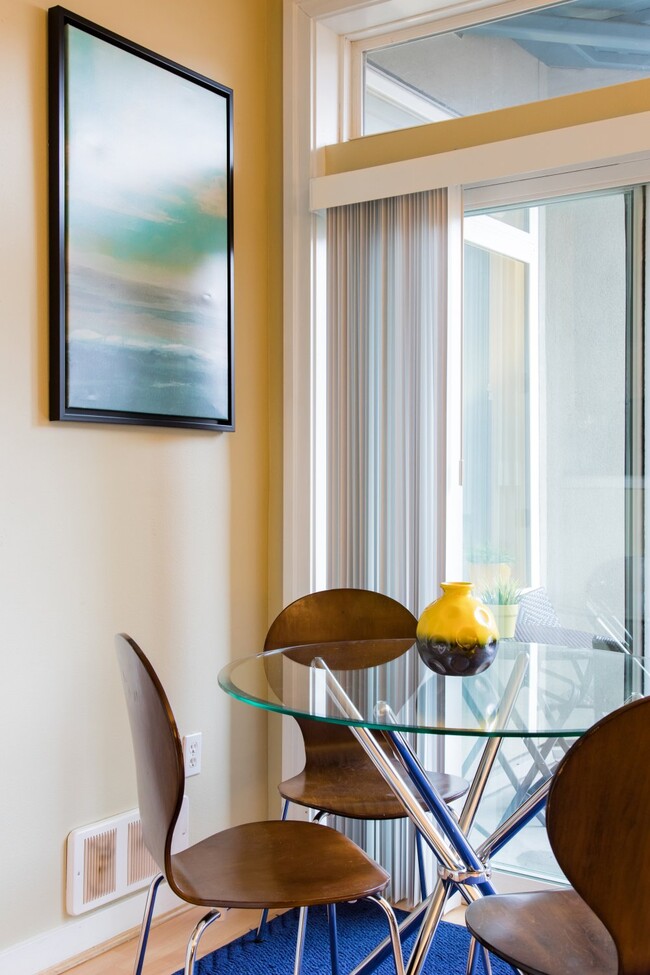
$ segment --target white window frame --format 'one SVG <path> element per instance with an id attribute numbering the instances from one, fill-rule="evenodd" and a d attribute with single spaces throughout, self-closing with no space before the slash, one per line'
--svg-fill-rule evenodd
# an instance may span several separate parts
<path id="1" fill-rule="evenodd" d="M 376 37 L 406 15 L 412 28 L 432 23 L 425 10 L 432 0 L 374 0 L 363 5 L 345 0 L 284 0 L 284 311 L 283 490 L 283 600 L 285 604 L 310 589 L 314 582 L 312 525 L 316 486 L 312 459 L 315 406 L 312 366 L 316 354 L 311 323 L 320 298 L 315 287 L 318 256 L 315 243 L 319 208 L 409 192 L 448 186 L 450 214 L 449 247 L 462 254 L 463 206 L 496 206 L 544 199 L 556 194 L 555 178 L 585 190 L 647 181 L 650 174 L 650 104 L 647 111 L 490 144 L 336 175 L 325 175 L 320 147 L 346 139 L 351 131 L 351 46 L 363 31 Z M 462 416 L 458 397 L 450 397 L 447 418 L 447 485 L 445 517 L 455 520 L 462 509 L 462 489 L 460 480 Z M 462 264 L 459 259 L 450 266 L 449 317 L 447 368 L 449 377 L 459 375 L 462 345 L 461 322 Z M 300 748 L 286 720 L 283 730 L 282 778 L 294 773 L 300 764 Z M 489 6 L 482 0 L 465 0 L 439 9 L 439 17 L 474 13 Z M 446 549 L 448 573 L 458 575 L 460 551 L 448 536 Z M 546 4 L 516 3 L 493 5 L 494 16 Z M 511 881 L 512 886 L 530 887 L 531 881 Z"/>
<path id="2" fill-rule="evenodd" d="M 530 226 L 528 231 L 523 231 L 485 215 L 476 214 L 471 222 L 464 221 L 464 242 L 476 245 L 492 252 L 521 262 L 527 266 L 527 324 L 529 339 L 530 357 L 527 363 L 529 420 L 528 431 L 529 455 L 529 537 L 530 567 L 529 584 L 533 587 L 540 586 L 542 575 L 542 539 L 540 483 L 541 446 L 540 437 L 540 394 L 538 342 L 539 332 L 539 235 L 538 215 L 534 206 L 530 211 Z M 462 509 L 453 525 L 456 546 L 460 552 L 464 551 L 462 535 Z M 450 386 L 451 390 L 460 388 L 457 375 Z M 465 204 L 465 215 L 470 210 Z"/>
<path id="3" fill-rule="evenodd" d="M 366 53 L 398 44 L 455 31 L 521 13 L 553 5 L 553 0 L 510 0 L 497 4 L 484 2 L 447 4 L 418 18 L 410 18 L 409 26 L 389 25 L 365 25 L 346 33 L 346 56 L 350 59 L 347 74 L 349 78 L 349 89 L 346 94 L 349 101 L 349 128 L 344 138 L 356 138 L 363 135 L 364 66 Z M 439 117 L 433 116 L 430 121 L 439 121 Z"/>
<path id="4" fill-rule="evenodd" d="M 438 121 L 444 121 L 456 116 L 436 104 L 434 100 L 426 97 L 416 92 L 411 88 L 374 67 L 365 65 L 363 89 L 364 93 L 371 93 L 379 101 L 401 113 L 404 117 L 403 127 Z"/>
<path id="5" fill-rule="evenodd" d="M 411 9 L 411 29 L 421 29 L 425 20 L 430 33 L 431 16 L 425 16 L 426 0 L 387 0 L 362 6 L 343 0 L 284 0 L 284 118 L 284 202 L 284 494 L 283 599 L 285 603 L 307 591 L 313 585 L 312 533 L 315 485 L 312 459 L 315 404 L 312 395 L 312 366 L 315 354 L 311 322 L 321 297 L 316 292 L 315 211 L 332 206 L 446 186 L 450 189 L 450 247 L 462 248 L 462 205 L 484 207 L 542 199 L 557 193 L 557 179 L 586 191 L 604 186 L 621 186 L 648 180 L 650 155 L 650 110 L 429 156 L 332 175 L 323 174 L 320 147 L 343 140 L 350 113 L 350 47 L 363 31 L 379 46 L 381 29 Z M 460 419 L 450 406 L 448 413 L 448 443 L 458 443 L 457 458 L 448 466 L 448 515 L 459 507 Z M 447 367 L 455 371 L 460 350 L 460 307 L 454 307 L 456 289 L 450 279 L 450 325 Z M 443 24 L 443 15 L 477 18 L 476 9 L 487 11 L 486 2 L 451 5 L 438 10 L 438 24 Z M 545 5 L 517 2 L 491 6 L 494 18 L 505 12 Z M 457 264 L 450 273 L 460 278 L 462 270 Z M 449 572 L 454 569 L 450 550 Z"/>

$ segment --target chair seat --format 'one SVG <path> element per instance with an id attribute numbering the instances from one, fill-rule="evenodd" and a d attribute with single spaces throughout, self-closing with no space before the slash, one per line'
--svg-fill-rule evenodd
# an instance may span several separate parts
<path id="1" fill-rule="evenodd" d="M 186 850 L 172 856 L 173 883 L 189 903 L 237 908 L 284 908 L 323 905 L 357 899 L 384 891 L 390 876 L 350 840 L 338 831 L 320 824 L 287 820 L 247 824 L 222 831 L 203 840 Z"/>
<path id="2" fill-rule="evenodd" d="M 406 813 L 389 786 L 374 766 L 368 762 L 363 764 L 320 766 L 313 766 L 282 782 L 278 788 L 282 797 L 294 803 L 323 811 L 331 814 L 354 819 L 385 820 L 403 818 Z M 443 773 L 429 772 L 428 777 L 445 801 L 449 802 L 465 794 L 469 786 L 467 781 L 460 777 Z"/>
<path id="3" fill-rule="evenodd" d="M 533 975 L 618 975 L 618 961 L 614 942 L 602 923 L 574 890 L 563 890 L 509 895 L 489 896 L 470 904 L 466 912 L 466 924 L 471 933 L 489 949 L 515 967 Z"/>

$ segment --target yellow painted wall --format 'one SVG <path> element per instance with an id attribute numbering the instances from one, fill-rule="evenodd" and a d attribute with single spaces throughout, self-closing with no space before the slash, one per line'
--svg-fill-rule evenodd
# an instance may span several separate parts
<path id="1" fill-rule="evenodd" d="M 113 633 L 128 630 L 151 656 L 168 689 L 182 732 L 203 731 L 203 774 L 188 781 L 192 840 L 235 822 L 266 815 L 266 724 L 262 713 L 230 702 L 216 686 L 217 671 L 226 661 L 258 648 L 268 621 L 269 578 L 278 579 L 279 463 L 270 482 L 269 444 L 280 449 L 279 384 L 281 317 L 281 0 L 75 0 L 73 11 L 235 90 L 235 259 L 236 433 L 228 434 L 48 422 L 46 4 L 37 0 L 0 0 L 0 449 L 0 711 L 3 737 L 0 812 L 0 859 L 3 877 L 0 950 L 71 923 L 64 910 L 64 841 L 69 830 L 135 806 L 136 798 L 130 741 L 113 648 Z"/>

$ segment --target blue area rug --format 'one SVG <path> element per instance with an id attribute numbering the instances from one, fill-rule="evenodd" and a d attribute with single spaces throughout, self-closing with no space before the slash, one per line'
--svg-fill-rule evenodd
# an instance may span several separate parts
<path id="1" fill-rule="evenodd" d="M 293 970 L 298 911 L 291 911 L 270 922 L 264 940 L 257 943 L 254 931 L 208 955 L 197 963 L 194 975 L 292 975 Z M 363 901 L 339 906 L 337 910 L 340 972 L 347 975 L 388 932 L 386 919 L 379 906 Z M 424 975 L 464 975 L 470 938 L 466 928 L 441 921 L 424 968 Z M 312 908 L 309 913 L 302 970 L 302 975 L 327 975 L 331 972 L 326 914 L 325 908 Z M 513 971 L 507 964 L 491 956 L 493 975 L 513 975 Z M 391 955 L 376 971 L 380 975 L 396 975 Z M 415 937 L 414 932 L 405 943 L 404 957 L 406 961 Z M 405 916 L 399 911 L 398 918 Z"/>

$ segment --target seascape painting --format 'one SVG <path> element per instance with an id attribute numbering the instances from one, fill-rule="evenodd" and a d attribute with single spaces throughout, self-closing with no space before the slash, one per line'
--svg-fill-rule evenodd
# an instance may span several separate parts
<path id="1" fill-rule="evenodd" d="M 164 66 L 72 23 L 64 24 L 65 237 L 63 305 L 65 337 L 64 362 L 66 412 L 73 417 L 96 416 L 119 422 L 122 413 L 132 422 L 155 422 L 232 429 L 232 398 L 231 112 L 229 91 Z"/>

